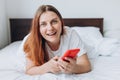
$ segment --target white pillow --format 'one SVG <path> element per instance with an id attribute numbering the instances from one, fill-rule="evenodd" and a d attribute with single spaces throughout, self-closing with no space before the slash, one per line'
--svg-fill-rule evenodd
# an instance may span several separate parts
<path id="1" fill-rule="evenodd" d="M 120 56 L 120 43 L 118 39 L 110 38 L 103 38 L 96 47 L 97 51 L 98 54 L 104 56 Z"/>
<path id="2" fill-rule="evenodd" d="M 96 48 L 97 44 L 101 41 L 103 37 L 101 33 L 100 32 L 99 28 L 90 26 L 89 28 L 89 26 L 87 27 L 86 27 L 75 26 L 71 28 L 74 29 L 80 36 L 82 40 L 85 44 L 86 50 L 87 48 L 88 57 L 91 58 L 96 58 L 99 54 L 96 53 Z"/>

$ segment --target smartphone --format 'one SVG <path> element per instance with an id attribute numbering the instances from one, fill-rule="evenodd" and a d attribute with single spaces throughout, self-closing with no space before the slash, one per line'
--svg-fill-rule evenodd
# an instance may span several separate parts
<path id="1" fill-rule="evenodd" d="M 75 58 L 80 50 L 79 48 L 74 48 L 76 49 L 71 49 L 66 51 L 62 57 L 63 60 L 68 62 L 69 61 L 65 60 L 65 57 L 74 58 Z"/>

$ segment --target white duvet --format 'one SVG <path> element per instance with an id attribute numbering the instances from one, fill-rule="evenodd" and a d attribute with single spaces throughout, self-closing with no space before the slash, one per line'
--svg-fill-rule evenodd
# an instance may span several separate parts
<path id="1" fill-rule="evenodd" d="M 120 58 L 120 51 L 117 49 L 120 49 L 119 46 L 119 44 L 116 44 L 116 42 L 113 43 L 112 41 L 111 46 L 115 49 L 117 50 L 114 50 L 115 55 L 111 54 L 112 52 L 113 54 L 113 50 L 106 50 L 109 51 L 109 55 L 104 55 L 100 54 L 103 56 L 97 56 L 96 58 L 90 59 L 92 66 L 92 71 L 88 73 L 80 74 L 74 74 L 70 75 L 62 74 L 56 74 L 56 75 L 51 73 L 47 73 L 43 75 L 30 76 L 25 74 L 24 72 L 20 71 L 18 71 L 16 63 L 17 63 L 17 59 L 16 54 L 18 48 L 21 43 L 22 42 L 15 42 L 6 47 L 1 50 L 0 51 L 0 80 L 120 80 L 120 62 L 119 64 Z M 109 49 L 111 49 L 110 46 L 109 44 Z M 103 47 L 101 49 L 99 48 L 100 51 Z"/>

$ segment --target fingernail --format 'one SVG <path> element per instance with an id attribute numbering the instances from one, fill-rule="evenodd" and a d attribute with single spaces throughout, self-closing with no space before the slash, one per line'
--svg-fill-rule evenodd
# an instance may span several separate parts
<path id="1" fill-rule="evenodd" d="M 66 56 L 65 59 L 68 59 Z"/>

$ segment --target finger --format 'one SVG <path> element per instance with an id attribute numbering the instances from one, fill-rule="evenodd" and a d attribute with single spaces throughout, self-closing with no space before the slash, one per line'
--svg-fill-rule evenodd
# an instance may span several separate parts
<path id="1" fill-rule="evenodd" d="M 69 74 L 67 73 L 71 73 L 70 72 L 67 67 L 66 70 L 64 67 L 63 69 L 60 65 L 60 68 L 61 72 Z"/>
<path id="2" fill-rule="evenodd" d="M 70 65 L 69 64 L 67 65 L 60 64 L 59 66 L 66 71 L 70 69 Z"/>
<path id="3" fill-rule="evenodd" d="M 78 56 L 74 56 L 76 57 L 72 59 L 75 59 L 76 60 Z"/>
<path id="4" fill-rule="evenodd" d="M 75 59 L 69 58 L 70 57 L 65 57 L 65 59 L 71 63 L 71 62 L 75 62 Z"/>
<path id="5" fill-rule="evenodd" d="M 58 61 L 59 57 L 58 56 L 56 56 L 52 58 L 54 59 L 52 60 Z"/>
<path id="6" fill-rule="evenodd" d="M 68 65 L 69 63 L 69 61 L 67 60 L 61 60 L 62 64 L 64 64 Z"/>
<path id="7" fill-rule="evenodd" d="M 61 71 L 60 68 L 55 68 L 51 71 L 54 73 L 59 73 Z"/>
<path id="8" fill-rule="evenodd" d="M 59 65 L 62 65 L 62 59 L 59 59 L 58 62 Z"/>
<path id="9" fill-rule="evenodd" d="M 68 62 L 61 60 L 63 61 L 59 61 L 58 64 L 64 68 L 67 68 L 69 64 Z"/>
<path id="10" fill-rule="evenodd" d="M 60 68 L 58 67 L 54 70 L 57 72 L 61 71 L 60 70 Z"/>
<path id="11" fill-rule="evenodd" d="M 59 67 L 61 71 L 61 72 L 65 73 L 65 71 L 64 67 L 60 66 Z"/>

